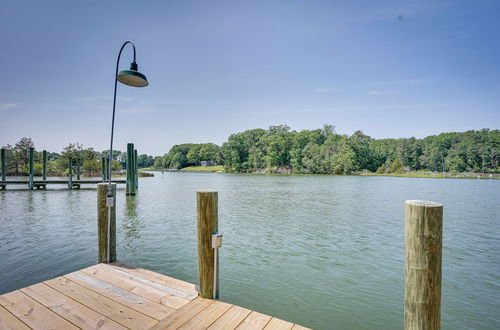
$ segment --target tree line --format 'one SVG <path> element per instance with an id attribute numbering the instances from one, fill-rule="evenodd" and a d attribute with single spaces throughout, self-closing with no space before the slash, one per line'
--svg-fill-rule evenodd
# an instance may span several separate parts
<path id="1" fill-rule="evenodd" d="M 292 173 L 315 174 L 348 174 L 366 171 L 381 173 L 401 173 L 411 171 L 499 173 L 498 161 L 500 150 L 500 131 L 487 129 L 462 132 L 443 133 L 423 138 L 375 139 L 358 130 L 352 135 L 338 134 L 332 125 L 324 125 L 322 129 L 294 131 L 285 125 L 272 126 L 267 129 L 253 129 L 230 135 L 227 141 L 220 146 L 211 143 L 205 144 L 184 144 L 173 146 L 168 153 L 161 157 L 156 157 L 154 164 L 156 168 L 181 168 L 198 164 L 203 160 L 213 160 L 224 166 L 227 172 L 247 173 L 252 172 L 271 172 L 285 169 Z"/>
<path id="2" fill-rule="evenodd" d="M 75 159 L 80 159 L 81 169 L 83 173 L 99 173 L 101 170 L 101 162 L 103 157 L 108 159 L 109 155 L 109 149 L 101 152 L 96 151 L 92 148 L 84 148 L 82 144 L 76 143 L 69 143 L 60 153 L 47 151 L 47 173 L 52 174 L 68 173 L 68 162 L 69 158 Z M 35 144 L 31 138 L 23 137 L 16 144 L 3 146 L 6 150 L 7 166 L 7 174 L 12 175 L 20 176 L 29 174 L 29 151 L 31 147 L 35 148 L 34 155 L 34 167 L 35 175 L 41 175 L 42 171 L 42 151 L 36 150 Z M 117 171 L 126 168 L 126 161 L 127 153 L 122 151 L 114 150 L 112 157 L 112 170 Z M 152 167 L 154 163 L 154 157 L 146 154 L 142 154 L 137 156 L 139 168 Z"/>

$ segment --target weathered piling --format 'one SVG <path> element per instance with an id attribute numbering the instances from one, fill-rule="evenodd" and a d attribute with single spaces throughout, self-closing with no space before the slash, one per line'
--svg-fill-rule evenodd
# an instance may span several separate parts
<path id="1" fill-rule="evenodd" d="M 33 189 L 34 185 L 33 180 L 34 182 L 34 149 L 35 148 L 31 147 L 29 149 L 29 181 L 28 183 L 29 189 Z"/>
<path id="2" fill-rule="evenodd" d="M 6 179 L 6 173 L 7 169 L 6 160 L 6 150 L 5 148 L 1 148 L 0 154 L 1 162 L 1 168 L 2 166 L 1 173 L 1 177 L 2 181 L 5 181 Z M 6 185 L 1 185 L 0 188 L 5 189 L 6 189 Z"/>
<path id="3" fill-rule="evenodd" d="M 137 149 L 134 149 L 134 170 L 135 188 L 137 191 L 138 187 L 138 154 Z"/>
<path id="4" fill-rule="evenodd" d="M 134 144 L 132 143 L 128 143 L 127 146 L 127 172 L 126 191 L 126 195 L 135 195 L 136 193 L 136 189 L 134 169 Z"/>
<path id="5" fill-rule="evenodd" d="M 110 169 L 110 165 L 111 167 L 112 163 L 110 163 L 110 161 L 108 157 L 107 156 L 105 160 L 106 168 L 106 180 L 111 180 L 112 174 L 112 166 L 111 168 L 111 172 Z"/>
<path id="6" fill-rule="evenodd" d="M 76 161 L 76 170 L 77 180 L 80 180 L 80 158 L 77 158 Z"/>
<path id="7" fill-rule="evenodd" d="M 46 180 L 46 176 L 47 162 L 47 152 L 48 151 L 44 150 L 42 152 L 42 179 L 45 180 Z"/>
<path id="8" fill-rule="evenodd" d="M 218 272 L 218 255 L 212 245 L 212 235 L 218 233 L 218 192 L 211 190 L 201 190 L 197 192 L 197 227 L 198 249 L 198 267 L 199 291 L 202 298 L 213 298 L 217 299 L 219 295 Z"/>
<path id="9" fill-rule="evenodd" d="M 405 244 L 406 248 L 405 283 L 405 306 L 404 311 L 405 329 L 440 329 L 441 281 L 442 247 L 443 207 L 440 203 L 411 200 L 405 202 Z"/>
<path id="10" fill-rule="evenodd" d="M 116 261 L 116 184 L 112 182 L 113 200 L 113 207 L 111 207 L 111 212 L 108 212 L 108 207 L 106 206 L 106 202 L 108 187 L 108 183 L 98 183 L 97 188 L 97 192 L 98 234 L 98 263 L 106 263 L 108 255 L 108 228 L 110 229 L 109 232 L 110 241 L 109 246 L 109 252 L 110 262 Z"/>
<path id="11" fill-rule="evenodd" d="M 72 159 L 70 156 L 68 159 L 68 188 L 71 189 L 73 188 L 72 175 Z"/>
<path id="12" fill-rule="evenodd" d="M 102 157 L 101 162 L 102 181 L 105 182 L 106 180 L 106 172 L 107 174 L 106 167 L 106 161 L 104 157 Z"/>

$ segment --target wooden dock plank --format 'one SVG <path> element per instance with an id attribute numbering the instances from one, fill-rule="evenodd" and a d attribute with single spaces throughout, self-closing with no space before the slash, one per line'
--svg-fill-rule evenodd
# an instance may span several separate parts
<path id="1" fill-rule="evenodd" d="M 246 319 L 251 312 L 251 310 L 238 306 L 232 306 L 229 310 L 225 312 L 222 316 L 211 325 L 208 329 L 213 330 L 225 329 L 224 330 L 234 329 L 242 323 L 244 319 Z"/>
<path id="2" fill-rule="evenodd" d="M 293 324 L 295 325 L 292 328 L 292 330 L 312 330 L 309 328 L 307 328 L 297 324 Z"/>
<path id="3" fill-rule="evenodd" d="M 187 330 L 192 329 L 206 329 L 222 316 L 226 311 L 230 309 L 233 305 L 218 301 L 215 302 L 203 310 L 181 326 L 177 329 Z"/>
<path id="4" fill-rule="evenodd" d="M 99 264 L 99 265 L 85 269 L 84 272 L 113 284 L 126 290 L 136 293 L 154 301 L 156 301 L 174 309 L 178 309 L 196 297 L 182 291 L 150 280 L 141 276 L 134 275 L 117 268 L 104 264 Z"/>
<path id="5" fill-rule="evenodd" d="M 271 319 L 271 316 L 270 316 L 253 311 L 248 315 L 248 317 L 235 329 L 250 329 L 255 330 L 260 329 L 264 329 Z"/>
<path id="6" fill-rule="evenodd" d="M 150 300 L 141 296 L 118 287 L 104 281 L 91 276 L 83 272 L 77 272 L 65 275 L 65 277 L 87 288 L 88 289 L 98 293 L 128 307 L 136 310 L 157 320 L 161 320 L 171 314 L 174 310 L 168 307 Z"/>
<path id="7" fill-rule="evenodd" d="M 32 328 L 55 329 L 78 329 L 77 327 L 28 296 L 20 291 L 14 291 L 0 296 L 0 304 L 7 310 L 28 326 Z"/>
<path id="8" fill-rule="evenodd" d="M 267 330 L 289 330 L 293 328 L 294 324 L 283 320 L 279 319 L 273 317 L 265 327 L 264 329 Z"/>
<path id="9" fill-rule="evenodd" d="M 83 305 L 54 289 L 42 283 L 39 283 L 20 290 L 29 296 L 54 312 L 82 329 L 128 329 L 97 312 Z"/>
<path id="10" fill-rule="evenodd" d="M 149 270 L 128 265 L 122 262 L 115 262 L 110 265 L 124 271 L 128 272 L 134 275 L 145 277 L 155 282 L 169 286 L 181 291 L 192 294 L 192 298 L 188 299 L 193 299 L 198 296 L 198 292 L 195 285 L 175 278 L 170 277 L 166 275 L 154 272 Z"/>
<path id="11" fill-rule="evenodd" d="M 22 322 L 16 317 L 4 308 L 5 307 L 0 306 L 0 329 L 3 330 L 24 330 L 28 329 L 29 330 L 30 328 Z"/>
<path id="12" fill-rule="evenodd" d="M 158 322 L 156 319 L 145 315 L 133 309 L 123 305 L 113 300 L 99 294 L 63 277 L 62 277 L 43 282 L 46 283 L 45 284 L 75 300 L 91 309 L 100 313 L 105 316 L 126 327 L 133 329 L 147 329 Z"/>
<path id="13" fill-rule="evenodd" d="M 169 316 L 162 320 L 153 327 L 150 330 L 171 329 L 177 329 L 196 315 L 215 302 L 214 300 L 206 299 L 198 297 Z"/>

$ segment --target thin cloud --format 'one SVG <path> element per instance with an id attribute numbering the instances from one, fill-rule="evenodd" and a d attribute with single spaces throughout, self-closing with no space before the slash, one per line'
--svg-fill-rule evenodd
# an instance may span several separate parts
<path id="1" fill-rule="evenodd" d="M 18 105 L 14 103 L 0 103 L 0 110 L 6 110 L 14 108 Z"/>

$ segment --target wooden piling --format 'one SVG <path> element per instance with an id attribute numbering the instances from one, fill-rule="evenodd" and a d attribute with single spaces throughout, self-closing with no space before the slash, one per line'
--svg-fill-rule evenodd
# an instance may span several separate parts
<path id="1" fill-rule="evenodd" d="M 138 154 L 137 149 L 134 149 L 134 168 L 135 188 L 137 191 L 138 187 Z"/>
<path id="2" fill-rule="evenodd" d="M 29 149 L 29 182 L 28 184 L 30 189 L 32 190 L 34 186 L 33 182 L 34 180 L 34 149 L 35 148 L 31 147 Z"/>
<path id="3" fill-rule="evenodd" d="M 136 193 L 135 184 L 134 163 L 134 144 L 132 143 L 128 143 L 127 146 L 127 172 L 126 191 L 126 195 L 135 195 Z"/>
<path id="4" fill-rule="evenodd" d="M 72 159 L 70 156 L 68 159 L 68 188 L 71 189 L 73 188 L 72 175 Z"/>
<path id="5" fill-rule="evenodd" d="M 5 148 L 1 148 L 0 154 L 1 162 L 1 168 L 2 166 L 1 173 L 1 177 L 2 181 L 5 181 L 6 179 L 7 166 L 6 163 L 6 150 Z M 3 186 L 0 186 L 2 189 L 6 189 L 6 185 L 1 185 Z"/>
<path id="6" fill-rule="evenodd" d="M 47 162 L 47 152 L 48 151 L 44 150 L 42 152 L 42 179 L 45 180 L 46 180 L 46 176 Z"/>
<path id="7" fill-rule="evenodd" d="M 108 157 L 107 156 L 105 160 L 106 168 L 106 180 L 110 180 L 112 176 L 112 173 L 110 175 L 110 167 L 112 163 L 110 165 L 110 161 Z M 111 170 L 112 171 L 112 167 Z"/>
<path id="8" fill-rule="evenodd" d="M 405 243 L 406 249 L 405 282 L 405 305 L 404 309 L 405 329 L 440 329 L 441 282 L 442 244 L 443 206 L 439 203 L 411 200 L 405 202 Z"/>
<path id="9" fill-rule="evenodd" d="M 77 158 L 76 161 L 76 170 L 77 180 L 80 180 L 80 158 Z"/>
<path id="10" fill-rule="evenodd" d="M 97 188 L 97 192 L 98 234 L 98 263 L 107 263 L 108 239 L 108 208 L 106 205 L 106 200 L 108 188 L 108 183 L 98 183 Z M 116 184 L 112 182 L 113 200 L 113 206 L 111 209 L 110 226 L 110 262 L 116 261 Z"/>
<path id="11" fill-rule="evenodd" d="M 107 181 L 106 180 L 106 161 L 104 157 L 102 157 L 101 162 L 102 179 L 103 182 Z"/>
<path id="12" fill-rule="evenodd" d="M 212 246 L 212 234 L 218 233 L 218 192 L 211 190 L 201 190 L 197 192 L 197 226 L 198 248 L 198 267 L 199 289 L 201 298 L 218 298 L 219 294 L 218 286 L 218 259 L 217 262 L 217 270 L 215 267 L 215 252 Z M 216 291 L 214 296 L 214 281 L 216 286 Z"/>

